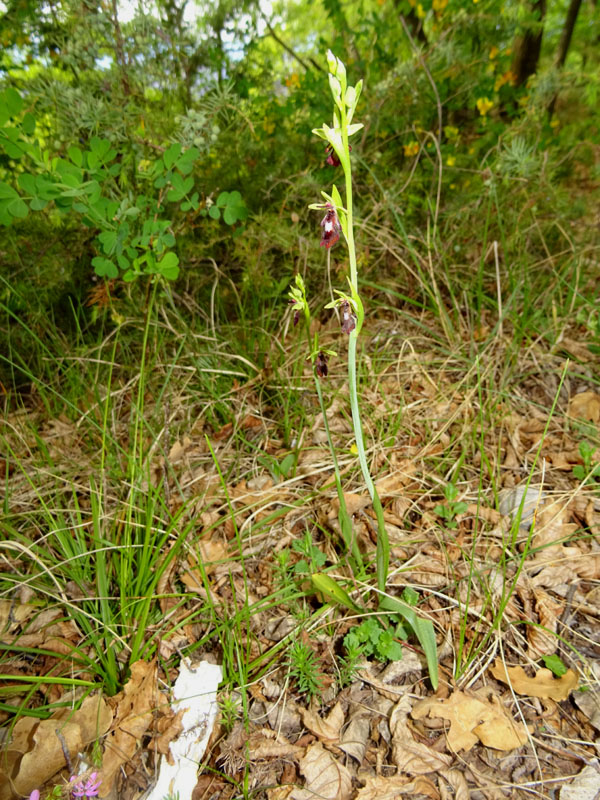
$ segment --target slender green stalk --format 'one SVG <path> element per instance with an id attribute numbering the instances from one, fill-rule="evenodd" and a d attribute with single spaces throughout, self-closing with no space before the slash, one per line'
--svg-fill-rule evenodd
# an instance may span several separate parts
<path id="1" fill-rule="evenodd" d="M 377 519 L 377 580 L 379 592 L 385 591 L 389 566 L 389 538 L 386 529 L 382 506 L 368 466 L 364 443 L 358 393 L 357 366 L 357 342 L 364 319 L 364 311 L 358 288 L 358 272 L 353 227 L 353 195 L 349 137 L 363 126 L 350 124 L 362 89 L 362 81 L 354 87 L 347 87 L 345 66 L 329 52 L 330 84 L 336 108 L 334 112 L 333 128 L 325 126 L 314 132 L 328 141 L 330 146 L 335 152 L 344 171 L 345 187 L 345 208 L 338 202 L 339 194 L 334 186 L 331 199 L 326 196 L 328 208 L 335 206 L 336 212 L 340 217 L 340 224 L 347 243 L 350 272 L 348 277 L 351 293 L 350 297 L 340 294 L 341 302 L 351 305 L 356 315 L 356 322 L 349 334 L 348 355 L 348 371 L 352 419 L 359 461 L 365 484 L 372 500 Z"/>
<path id="2" fill-rule="evenodd" d="M 296 287 L 289 293 L 297 308 L 297 312 L 303 311 L 305 320 L 305 328 L 316 391 L 323 418 L 326 435 L 334 467 L 334 474 L 339 506 L 339 519 L 342 536 L 348 552 L 354 561 L 354 572 L 362 575 L 363 563 L 350 516 L 348 512 L 342 487 L 340 469 L 327 418 L 320 380 L 316 368 L 316 362 L 319 357 L 325 359 L 330 350 L 324 352 L 319 349 L 317 336 L 313 344 L 310 337 L 310 311 L 306 296 L 305 287 L 301 276 L 296 276 Z"/>

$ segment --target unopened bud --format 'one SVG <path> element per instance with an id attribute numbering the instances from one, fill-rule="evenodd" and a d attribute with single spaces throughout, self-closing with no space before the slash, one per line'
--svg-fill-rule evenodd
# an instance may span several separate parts
<path id="1" fill-rule="evenodd" d="M 327 52 L 327 56 L 328 68 L 330 73 L 335 76 L 337 69 L 337 59 L 330 49 Z"/>

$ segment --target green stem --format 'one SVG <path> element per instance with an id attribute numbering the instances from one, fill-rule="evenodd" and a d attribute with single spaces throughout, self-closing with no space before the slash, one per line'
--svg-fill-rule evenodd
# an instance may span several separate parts
<path id="1" fill-rule="evenodd" d="M 376 514 L 378 531 L 377 542 L 377 574 L 378 588 L 381 592 L 385 591 L 389 566 L 389 540 L 385 524 L 382 505 L 370 472 L 365 452 L 358 396 L 357 371 L 357 342 L 363 322 L 364 314 L 361 304 L 357 310 L 357 323 L 355 329 L 349 334 L 348 355 L 348 370 L 352 418 L 360 466 Z M 358 295 L 358 278 L 356 254 L 353 230 L 353 200 L 351 164 L 349 151 L 346 110 L 344 102 L 342 102 L 341 115 L 341 125 L 344 157 L 341 161 L 344 172 L 347 228 L 346 238 L 348 249 L 352 293 Z"/>
<path id="2" fill-rule="evenodd" d="M 348 366 L 351 411 L 359 461 L 364 480 L 371 498 L 376 515 L 378 532 L 377 541 L 377 570 L 378 588 L 381 592 L 385 591 L 389 566 L 389 539 L 385 523 L 382 504 L 370 473 L 365 451 L 358 397 L 356 366 L 356 348 L 358 336 L 357 328 L 349 335 Z"/>
<path id="3" fill-rule="evenodd" d="M 304 306 L 305 320 L 305 325 L 315 385 L 329 448 L 332 456 L 337 494 L 340 508 L 339 513 L 340 528 L 347 550 L 351 554 L 357 568 L 362 572 L 363 566 L 362 559 L 348 510 L 346 504 L 342 486 L 339 466 L 328 422 L 320 381 L 314 370 L 315 357 L 313 353 L 313 344 L 310 337 L 310 313 L 306 302 Z"/>

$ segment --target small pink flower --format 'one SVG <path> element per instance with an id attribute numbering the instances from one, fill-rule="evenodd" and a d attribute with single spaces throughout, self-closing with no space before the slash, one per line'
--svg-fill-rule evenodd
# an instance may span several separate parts
<path id="1" fill-rule="evenodd" d="M 34 789 L 31 793 L 29 797 L 29 800 L 40 800 L 40 792 L 38 789 Z"/>
<path id="2" fill-rule="evenodd" d="M 102 779 L 98 777 L 97 772 L 93 772 L 86 781 L 82 779 L 78 781 L 77 776 L 72 776 L 70 780 L 72 796 L 76 798 L 91 798 L 97 796 Z"/>

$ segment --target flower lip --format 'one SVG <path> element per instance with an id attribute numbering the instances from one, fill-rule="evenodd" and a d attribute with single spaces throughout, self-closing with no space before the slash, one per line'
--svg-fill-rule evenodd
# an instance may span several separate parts
<path id="1" fill-rule="evenodd" d="M 326 148 L 327 157 L 326 162 L 328 165 L 337 167 L 341 164 L 340 160 L 337 154 L 330 143 Z M 353 147 L 349 146 L 348 148 L 350 152 Z"/>
<path id="2" fill-rule="evenodd" d="M 328 376 L 328 371 L 327 358 L 326 354 L 321 351 L 317 355 L 315 362 L 315 370 L 318 377 L 321 378 Z"/>
<path id="3" fill-rule="evenodd" d="M 350 303 L 345 299 L 341 304 L 342 320 L 341 329 L 343 333 L 350 334 L 356 327 L 357 318 L 352 312 Z"/>
<path id="4" fill-rule="evenodd" d="M 341 227 L 335 207 L 330 203 L 326 203 L 325 207 L 327 210 L 325 216 L 321 222 L 322 232 L 322 236 L 320 246 L 329 249 L 335 245 L 339 240 L 341 231 Z"/>

